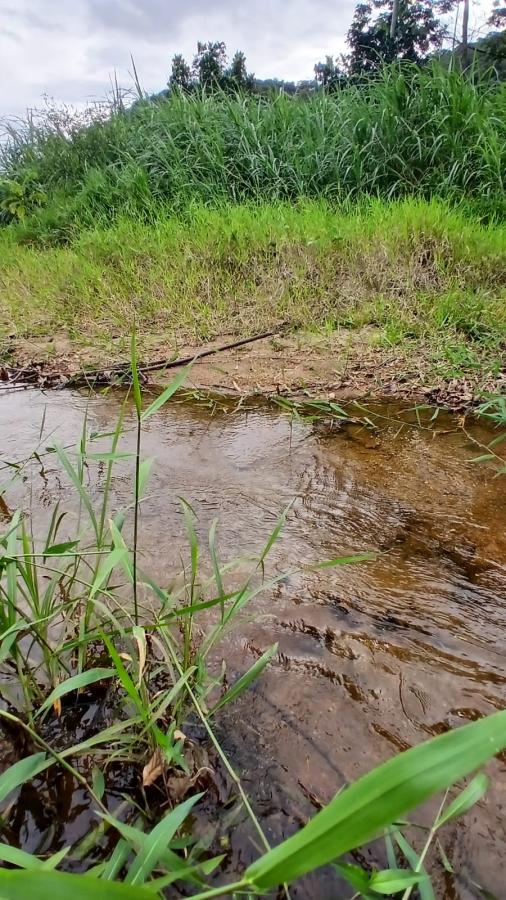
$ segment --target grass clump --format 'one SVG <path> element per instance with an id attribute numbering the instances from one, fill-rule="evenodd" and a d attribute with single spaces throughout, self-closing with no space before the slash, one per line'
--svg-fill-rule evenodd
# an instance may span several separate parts
<path id="1" fill-rule="evenodd" d="M 231 331 L 245 335 L 286 324 L 301 329 L 381 327 L 389 343 L 415 339 L 465 341 L 498 348 L 506 336 L 506 226 L 496 223 L 484 224 L 442 202 L 408 199 L 396 202 L 371 201 L 338 209 L 322 201 L 302 201 L 294 205 L 285 203 L 228 205 L 214 211 L 198 205 L 179 217 L 159 217 L 150 225 L 123 219 L 107 229 L 99 227 L 82 233 L 71 246 L 41 250 L 17 244 L 7 233 L 1 238 L 1 323 L 5 332 L 16 335 L 50 334 L 61 328 L 76 336 L 109 336 L 112 330 L 127 337 L 133 320 L 141 331 L 166 330 L 174 336 L 203 340 Z"/>

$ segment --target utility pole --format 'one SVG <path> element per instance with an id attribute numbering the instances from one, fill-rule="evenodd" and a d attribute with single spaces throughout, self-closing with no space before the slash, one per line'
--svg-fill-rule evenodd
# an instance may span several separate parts
<path id="1" fill-rule="evenodd" d="M 395 37 L 399 8 L 399 4 L 400 0 L 393 0 L 391 21 L 390 28 L 390 38 L 393 40 Z"/>

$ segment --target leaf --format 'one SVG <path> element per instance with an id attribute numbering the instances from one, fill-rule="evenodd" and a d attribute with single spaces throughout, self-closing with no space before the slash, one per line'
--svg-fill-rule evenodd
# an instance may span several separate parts
<path id="1" fill-rule="evenodd" d="M 102 586 L 107 580 L 116 566 L 122 564 L 128 552 L 125 546 L 115 546 L 113 550 L 102 560 L 94 579 L 91 587 L 89 596 L 90 600 L 95 596 Z"/>
<path id="2" fill-rule="evenodd" d="M 410 887 L 418 884 L 427 876 L 420 873 L 416 873 L 401 869 L 388 869 L 374 873 L 370 880 L 369 889 L 378 894 L 385 895 L 389 895 L 401 892 Z"/>
<path id="3" fill-rule="evenodd" d="M 0 897 L 4 900 L 27 900 L 28 896 L 39 900 L 73 900 L 152 900 L 153 896 L 151 892 L 139 887 L 94 878 L 84 875 L 75 875 L 61 872 L 45 871 L 38 869 L 34 871 L 16 871 L 0 870 Z"/>
<path id="4" fill-rule="evenodd" d="M 138 665 L 138 674 L 137 689 L 139 690 L 142 682 L 142 678 L 146 662 L 146 651 L 147 649 L 145 631 L 143 627 L 136 625 L 132 626 L 132 633 L 138 647 L 139 662 Z"/>
<path id="5" fill-rule="evenodd" d="M 0 777 L 0 804 L 4 801 L 10 793 L 25 782 L 31 779 L 48 767 L 53 764 L 53 759 L 47 759 L 45 752 L 40 752 L 27 757 L 23 758 L 8 768 Z"/>
<path id="6" fill-rule="evenodd" d="M 143 884 L 157 865 L 163 852 L 178 829 L 184 822 L 192 808 L 203 795 L 199 793 L 180 804 L 164 817 L 151 831 L 144 846 L 140 851 L 130 866 L 124 881 L 130 884 Z"/>
<path id="7" fill-rule="evenodd" d="M 219 597 L 221 610 L 221 615 L 222 621 L 224 616 L 225 592 L 220 567 L 216 549 L 216 530 L 218 520 L 214 518 L 209 533 L 209 548 L 212 564 L 214 577 Z"/>
<path id="8" fill-rule="evenodd" d="M 56 453 L 62 465 L 73 484 L 79 496 L 81 501 L 87 512 L 96 536 L 98 537 L 98 525 L 95 513 L 88 493 L 84 487 L 78 473 L 72 464 L 65 449 L 55 442 L 53 449 Z"/>
<path id="9" fill-rule="evenodd" d="M 139 468 L 138 491 L 139 497 L 142 497 L 147 483 L 149 478 L 150 473 L 154 460 L 151 458 L 147 458 L 141 462 Z"/>
<path id="10" fill-rule="evenodd" d="M 71 848 L 67 846 L 58 851 L 53 854 L 47 859 L 42 862 L 42 869 L 51 871 L 57 867 L 60 863 L 68 854 Z"/>
<path id="11" fill-rule="evenodd" d="M 160 409 L 173 395 L 181 386 L 185 380 L 191 368 L 191 363 L 190 365 L 181 370 L 177 375 L 164 390 L 144 411 L 141 416 L 141 421 L 144 422 Z"/>
<path id="12" fill-rule="evenodd" d="M 79 541 L 75 540 L 74 541 L 70 541 L 53 545 L 45 548 L 43 552 L 43 556 L 51 556 L 67 554 L 67 553 L 75 548 L 79 543 Z"/>
<path id="13" fill-rule="evenodd" d="M 420 863 L 420 859 L 418 855 L 405 838 L 400 831 L 395 831 L 394 835 L 399 847 L 413 870 L 419 871 L 423 875 L 427 874 L 424 868 Z M 419 883 L 418 887 L 418 891 L 420 895 L 420 900 L 436 900 L 430 879 L 428 877 Z"/>
<path id="14" fill-rule="evenodd" d="M 0 860 L 16 866 L 22 869 L 40 869 L 43 864 L 37 857 L 18 848 L 7 844 L 0 844 Z"/>
<path id="15" fill-rule="evenodd" d="M 134 401 L 138 418 L 141 419 L 142 401 L 138 370 L 137 356 L 136 337 L 134 330 L 131 337 L 131 365 L 133 389 Z"/>
<path id="16" fill-rule="evenodd" d="M 213 715 L 224 706 L 239 696 L 260 674 L 277 651 L 278 647 L 278 643 L 276 643 L 266 650 L 262 655 L 245 674 L 238 679 L 220 699 L 211 710 L 209 715 Z"/>
<path id="17" fill-rule="evenodd" d="M 247 869 L 246 878 L 259 889 L 265 890 L 294 879 L 369 841 L 381 830 L 434 794 L 446 788 L 480 766 L 488 759 L 506 747 L 506 711 L 501 711 L 478 721 L 436 737 L 396 756 L 367 774 L 341 792 L 301 830 L 282 844 L 265 854 Z"/>
<path id="18" fill-rule="evenodd" d="M 473 463 L 479 463 L 492 460 L 496 458 L 494 454 L 488 453 L 490 454 L 484 454 L 477 457 L 471 459 L 470 462 Z"/>
<path id="19" fill-rule="evenodd" d="M 193 509 L 189 503 L 183 498 L 179 497 L 182 506 L 186 529 L 190 545 L 191 569 L 190 595 L 193 603 L 196 581 L 198 570 L 199 547 L 197 535 L 195 529 L 194 521 L 196 517 Z"/>
<path id="20" fill-rule="evenodd" d="M 50 694 L 46 699 L 37 712 L 37 716 L 56 702 L 55 701 L 73 691 L 79 690 L 91 684 L 116 675 L 115 669 L 97 668 L 87 670 L 69 678 L 59 684 Z"/>
<path id="21" fill-rule="evenodd" d="M 481 799 L 485 794 L 490 784 L 490 778 L 484 773 L 478 773 L 472 780 L 468 786 L 462 791 L 442 813 L 434 824 L 434 828 L 439 828 L 447 822 L 465 813 Z"/>
<path id="22" fill-rule="evenodd" d="M 157 747 L 154 752 L 148 763 L 144 766 L 142 774 L 142 781 L 143 787 L 148 787 L 155 783 L 167 768 L 167 759 L 161 747 Z"/>
<path id="23" fill-rule="evenodd" d="M 93 790 L 96 796 L 101 800 L 105 792 L 105 782 L 104 775 L 101 769 L 95 766 L 92 771 L 92 782 Z"/>
<path id="24" fill-rule="evenodd" d="M 454 874 L 454 869 L 439 839 L 436 841 L 442 864 L 446 872 L 450 874 Z"/>
<path id="25" fill-rule="evenodd" d="M 311 569 L 320 569 L 334 567 L 341 565 L 346 565 L 368 561 L 372 561 L 376 559 L 376 554 L 369 552 L 362 552 L 364 553 L 359 553 L 349 556 L 340 557 L 324 561 L 310 566 Z"/>
<path id="26" fill-rule="evenodd" d="M 345 863 L 337 863 L 333 866 L 339 874 L 357 891 L 363 895 L 368 890 L 370 883 L 370 877 L 368 873 L 364 871 L 361 867 L 353 864 Z"/>

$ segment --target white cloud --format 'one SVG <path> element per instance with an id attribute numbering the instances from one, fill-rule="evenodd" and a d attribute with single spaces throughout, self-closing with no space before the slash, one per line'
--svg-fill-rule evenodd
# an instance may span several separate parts
<path id="1" fill-rule="evenodd" d="M 80 106 L 88 100 L 102 97 L 110 86 L 110 79 L 114 72 L 122 85 L 132 84 L 130 58 L 133 54 L 142 85 L 149 92 L 161 90 L 167 81 L 172 55 L 180 51 L 191 61 L 197 40 L 225 40 L 230 53 L 242 48 L 246 53 L 248 66 L 259 77 L 270 76 L 297 80 L 311 77 L 314 63 L 327 53 L 338 54 L 344 50 L 346 33 L 353 14 L 355 0 L 257 0 L 250 4 L 238 4 L 236 0 L 190 0 L 183 4 L 178 0 L 72 0 L 20 0 L 15 4 L 0 0 L 0 82 L 3 88 L 0 104 L 0 115 L 20 115 L 29 107 L 40 105 L 43 94 Z M 473 8 L 475 23 L 481 21 L 492 0 L 475 0 Z"/>

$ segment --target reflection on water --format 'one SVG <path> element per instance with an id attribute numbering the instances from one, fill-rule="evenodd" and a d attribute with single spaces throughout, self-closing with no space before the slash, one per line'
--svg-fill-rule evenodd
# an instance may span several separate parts
<path id="1" fill-rule="evenodd" d="M 183 495 L 195 508 L 203 541 L 214 518 L 218 517 L 222 559 L 258 552 L 283 507 L 295 499 L 284 530 L 270 557 L 270 571 L 288 571 L 299 565 L 363 549 L 379 551 L 375 562 L 294 575 L 258 599 L 223 647 L 229 670 L 242 671 L 269 645 L 278 640 L 280 653 L 250 692 L 222 715 L 223 743 L 235 759 L 271 839 L 293 832 L 314 810 L 314 798 L 328 801 L 338 787 L 394 753 L 439 732 L 504 706 L 506 696 L 504 658 L 506 643 L 506 525 L 505 482 L 467 461 L 474 454 L 452 421 L 438 419 L 433 431 L 387 424 L 375 437 L 356 426 L 335 430 L 294 421 L 265 405 L 236 410 L 230 405 L 213 412 L 197 403 L 172 403 L 147 424 L 142 453 L 155 458 L 149 495 L 142 508 L 142 566 L 165 584 L 187 551 L 178 495 Z M 93 431 L 109 431 L 119 411 L 119 395 L 85 397 L 80 393 L 30 393 L 1 397 L 2 460 L 21 460 L 37 444 L 45 406 L 43 447 L 56 439 L 63 445 L 78 440 L 85 408 Z M 475 897 L 471 882 L 480 882 L 499 897 L 504 896 L 499 863 L 506 854 L 503 807 L 506 779 L 502 762 L 493 763 L 493 791 L 459 826 L 452 826 L 444 839 L 460 876 L 451 885 L 440 874 L 439 896 Z M 8 493 L 10 504 L 31 505 L 35 521 L 48 519 L 54 500 L 71 498 L 69 486 L 50 455 L 25 470 L 25 482 Z M 131 464 L 122 461 L 113 484 L 115 508 L 131 500 Z M 292 896 L 336 896 L 328 878 L 317 876 L 293 890 Z M 244 822 L 236 827 L 232 843 L 235 865 L 253 856 Z M 89 473 L 96 493 L 101 491 L 101 473 Z M 381 407 L 381 414 L 397 414 L 399 409 Z M 134 447 L 131 431 L 122 446 Z"/>

